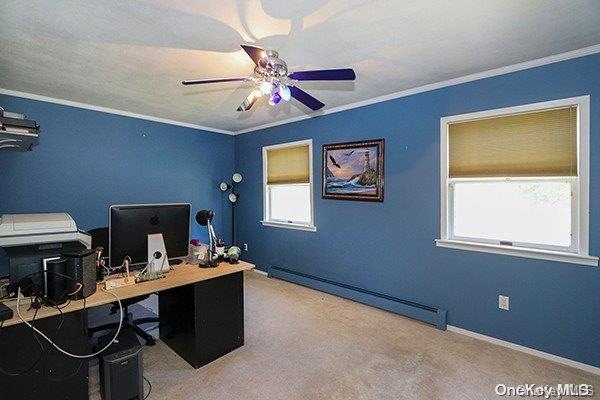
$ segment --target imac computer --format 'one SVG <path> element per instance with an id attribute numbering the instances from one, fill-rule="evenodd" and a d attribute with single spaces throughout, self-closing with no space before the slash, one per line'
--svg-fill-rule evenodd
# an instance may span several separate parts
<path id="1" fill-rule="evenodd" d="M 188 256 L 188 251 L 190 224 L 190 204 L 141 204 L 139 205 L 114 205 L 110 207 L 109 214 L 109 266 L 114 267 L 122 266 L 125 257 L 130 256 L 132 266 L 144 266 L 148 260 L 148 235 L 157 234 L 162 234 L 167 255 L 173 265 L 175 259 Z"/>

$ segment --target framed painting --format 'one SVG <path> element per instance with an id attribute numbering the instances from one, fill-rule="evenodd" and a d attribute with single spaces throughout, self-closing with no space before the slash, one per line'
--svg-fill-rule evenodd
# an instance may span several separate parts
<path id="1" fill-rule="evenodd" d="M 382 202 L 384 197 L 384 139 L 323 145 L 322 197 L 326 199 L 358 200 L 363 201 L 377 201 Z"/>

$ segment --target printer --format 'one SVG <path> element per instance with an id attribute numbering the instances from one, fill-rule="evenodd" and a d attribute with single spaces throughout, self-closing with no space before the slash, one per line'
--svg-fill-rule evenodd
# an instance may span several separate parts
<path id="1" fill-rule="evenodd" d="M 9 259 L 9 276 L 10 284 L 18 283 L 24 278 L 31 277 L 34 283 L 41 286 L 45 285 L 43 272 L 47 261 L 59 259 L 65 254 L 75 254 L 91 248 L 91 236 L 83 231 L 78 230 L 76 223 L 68 213 L 38 213 L 36 214 L 5 214 L 0 217 L 0 245 L 5 251 Z"/>

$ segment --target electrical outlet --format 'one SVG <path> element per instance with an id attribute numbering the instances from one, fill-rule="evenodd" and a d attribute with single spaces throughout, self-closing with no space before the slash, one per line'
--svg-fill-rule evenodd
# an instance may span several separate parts
<path id="1" fill-rule="evenodd" d="M 246 243 L 243 244 L 243 249 L 244 251 L 248 251 L 248 244 Z"/>
<path id="2" fill-rule="evenodd" d="M 498 305 L 499 309 L 505 310 L 509 310 L 509 296 L 499 295 L 499 300 Z"/>

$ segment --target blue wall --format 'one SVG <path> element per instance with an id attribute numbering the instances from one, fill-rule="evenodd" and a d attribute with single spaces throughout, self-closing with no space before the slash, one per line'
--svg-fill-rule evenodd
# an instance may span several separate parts
<path id="1" fill-rule="evenodd" d="M 590 254 L 600 256 L 600 54 L 586 57 L 441 89 L 238 136 L 235 141 L 236 169 L 246 177 L 240 188 L 238 243 L 249 243 L 249 252 L 245 257 L 263 269 L 276 265 L 369 290 L 448 309 L 449 324 L 600 367 L 600 268 L 440 248 L 433 245 L 440 232 L 439 152 L 440 118 L 444 116 L 583 95 L 591 95 L 591 123 Z M 309 138 L 313 139 L 316 233 L 261 226 L 262 212 L 262 146 Z M 322 144 L 368 139 L 386 138 L 385 180 L 385 203 L 325 200 L 320 197 L 321 149 Z M 511 309 L 508 313 L 498 309 L 498 294 L 510 295 Z"/>
<path id="2" fill-rule="evenodd" d="M 108 225 L 108 206 L 114 204 L 172 202 L 188 202 L 192 204 L 192 218 L 199 209 L 208 208 L 216 210 L 215 229 L 225 238 L 229 238 L 231 229 L 230 206 L 218 188 L 218 183 L 232 175 L 234 162 L 234 140 L 232 136 L 48 103 L 0 95 L 0 105 L 9 111 L 20 112 L 37 121 L 41 125 L 40 142 L 31 152 L 0 151 L 0 213 L 69 212 L 80 228 L 87 229 Z M 206 233 L 193 221 L 191 234 L 204 240 Z"/>
<path id="3" fill-rule="evenodd" d="M 2 95 L 0 105 L 8 110 L 25 113 L 42 125 L 41 143 L 31 152 L 0 152 L 0 213 L 68 211 L 83 229 L 106 225 L 108 205 L 118 203 L 191 202 L 194 212 L 202 208 L 213 208 L 220 216 L 216 222 L 218 231 L 229 238 L 230 208 L 224 196 L 217 189 L 218 182 L 231 176 L 234 168 L 244 175 L 237 212 L 238 242 L 250 244 L 246 258 L 264 269 L 276 265 L 384 294 L 446 308 L 450 324 L 600 367 L 600 268 L 438 248 L 432 242 L 439 236 L 439 119 L 443 116 L 582 95 L 591 94 L 590 254 L 600 255 L 600 74 L 600 55 L 596 55 L 428 92 L 235 137 Z M 260 226 L 262 217 L 262 146 L 309 138 L 314 140 L 315 216 L 317 233 Z M 320 199 L 321 144 L 359 140 L 368 138 L 386 138 L 386 183 L 384 204 L 327 200 Z M 498 293 L 511 296 L 511 311 L 497 310 Z M 194 226 L 195 236 L 205 235 Z"/>

